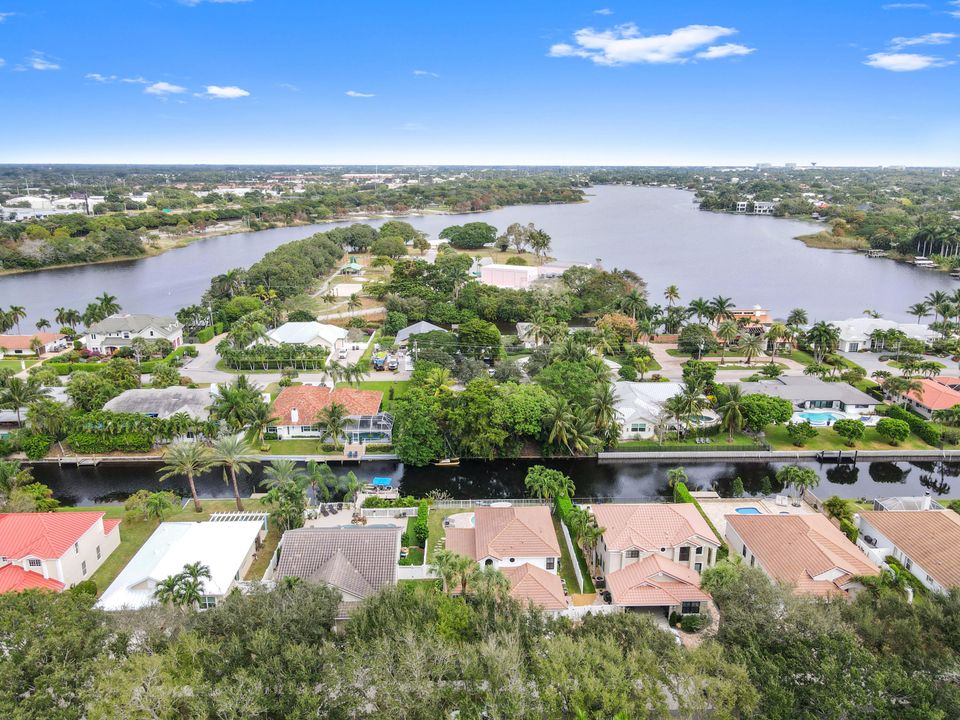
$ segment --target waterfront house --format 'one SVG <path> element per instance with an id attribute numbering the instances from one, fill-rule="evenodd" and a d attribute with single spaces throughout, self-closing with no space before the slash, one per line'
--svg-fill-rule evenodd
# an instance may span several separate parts
<path id="1" fill-rule="evenodd" d="M 395 344 L 402 347 L 408 346 L 409 338 L 413 335 L 423 334 L 431 332 L 448 332 L 444 329 L 431 323 L 425 321 L 421 321 L 403 328 L 397 332 L 395 338 Z"/>
<path id="2" fill-rule="evenodd" d="M 103 512 L 49 512 L 45 513 L 0 513 L 0 592 L 19 591 L 29 589 L 44 589 L 58 592 L 90 578 L 120 543 L 119 520 L 105 519 Z"/>
<path id="3" fill-rule="evenodd" d="M 346 616 L 348 610 L 357 603 L 374 594 L 385 586 L 396 584 L 401 541 L 401 528 L 392 526 L 345 526 L 329 528 L 310 527 L 291 530 L 284 533 L 265 579 L 279 581 L 287 577 L 297 577 L 308 583 L 327 584 L 341 593 L 340 619 Z"/>
<path id="4" fill-rule="evenodd" d="M 743 394 L 762 394 L 789 400 L 796 409 L 833 409 L 858 415 L 873 414 L 880 401 L 846 383 L 840 382 L 827 382 L 812 376 L 783 376 L 777 379 L 740 383 Z"/>
<path id="5" fill-rule="evenodd" d="M 183 344 L 183 327 L 175 318 L 145 314 L 134 314 L 118 313 L 90 325 L 81 341 L 85 347 L 94 352 L 102 354 L 111 354 L 121 348 L 129 347 L 135 338 L 142 338 L 146 340 L 167 340 L 176 348 Z"/>
<path id="6" fill-rule="evenodd" d="M 514 289 L 527 290 L 539 278 L 539 269 L 534 266 L 522 266 L 492 263 L 480 267 L 479 279 L 482 284 L 489 285 L 504 289 Z"/>
<path id="7" fill-rule="evenodd" d="M 842 352 L 856 352 L 866 350 L 878 350 L 871 336 L 874 332 L 896 330 L 902 332 L 906 337 L 928 343 L 939 337 L 937 333 L 930 329 L 928 325 L 915 323 L 901 323 L 881 318 L 861 317 L 838 321 L 831 321 L 830 324 L 836 326 L 839 330 L 839 340 L 838 349 Z M 885 347 L 886 352 L 896 352 L 896 347 Z"/>
<path id="8" fill-rule="evenodd" d="M 4 438 L 12 430 L 16 429 L 26 420 L 28 407 L 23 407 L 19 408 L 19 413 L 17 408 L 8 407 L 6 408 L 0 408 L 0 438 Z M 67 393 L 67 388 L 63 387 L 43 387 L 48 398 L 69 406 L 72 405 L 72 401 Z"/>
<path id="9" fill-rule="evenodd" d="M 940 376 L 934 379 L 919 379 L 921 387 L 919 391 L 911 390 L 906 394 L 905 401 L 907 406 L 927 419 L 931 419 L 935 411 L 942 410 L 948 410 L 960 404 L 960 391 L 954 388 L 960 386 L 960 379 Z"/>
<path id="10" fill-rule="evenodd" d="M 283 387 L 274 402 L 272 411 L 278 419 L 277 425 L 269 428 L 269 432 L 275 432 L 280 439 L 300 437 L 322 439 L 326 437 L 326 432 L 317 422 L 318 415 L 325 408 L 335 403 L 346 407 L 348 423 L 343 435 L 350 443 L 391 443 L 393 419 L 389 413 L 379 411 L 383 395 L 381 391 L 360 390 L 349 388 L 339 388 L 332 390 L 325 386 L 303 386 Z"/>
<path id="11" fill-rule="evenodd" d="M 773 215 L 777 204 L 776 202 L 760 201 L 753 201 L 753 214 L 758 215 Z"/>
<path id="12" fill-rule="evenodd" d="M 676 423 L 668 418 L 663 409 L 664 402 L 682 391 L 682 385 L 674 382 L 659 383 L 619 381 L 615 383 L 617 420 L 620 424 L 622 440 L 655 438 L 658 426 L 675 427 Z M 699 417 L 690 419 L 692 425 L 708 426 L 716 423 L 719 417 L 711 410 L 705 409 Z"/>
<path id="13" fill-rule="evenodd" d="M 791 515 L 766 515 L 726 514 L 726 538 L 732 555 L 739 555 L 747 565 L 759 567 L 772 580 L 792 587 L 798 593 L 826 596 L 859 591 L 862 587 L 857 578 L 863 576 L 877 576 L 880 571 L 826 516 L 819 514 Z"/>
<path id="14" fill-rule="evenodd" d="M 547 506 L 505 507 L 480 506 L 474 510 L 472 527 L 453 527 L 446 530 L 446 549 L 473 558 L 481 565 L 503 570 L 528 563 L 553 574 L 557 573 L 560 555 L 560 547 L 549 510 Z"/>
<path id="15" fill-rule="evenodd" d="M 200 579 L 203 587 L 200 609 L 214 607 L 243 579 L 261 545 L 267 530 L 267 513 L 213 513 L 209 520 L 200 522 L 162 522 L 106 590 L 97 603 L 98 607 L 106 610 L 137 609 L 156 603 L 154 596 L 158 583 L 181 572 L 186 564 L 199 563 L 209 570 L 211 578 Z"/>
<path id="16" fill-rule="evenodd" d="M 270 345 L 277 346 L 285 344 L 294 345 L 303 345 L 312 347 L 321 346 L 332 352 L 342 350 L 345 346 L 348 332 L 345 328 L 313 321 L 307 322 L 288 322 L 267 332 L 265 342 Z"/>
<path id="17" fill-rule="evenodd" d="M 0 357 L 7 356 L 17 357 L 26 356 L 32 356 L 37 354 L 33 347 L 35 340 L 39 342 L 41 354 L 59 351 L 67 348 L 68 343 L 65 335 L 59 333 L 39 332 L 31 335 L 0 335 Z"/>
<path id="18" fill-rule="evenodd" d="M 185 413 L 195 420 L 204 421 L 208 419 L 212 398 L 210 389 L 173 386 L 165 388 L 141 388 L 125 390 L 121 394 L 104 404 L 103 410 L 118 413 L 134 413 L 161 419 L 166 419 L 178 413 Z"/>
<path id="19" fill-rule="evenodd" d="M 523 563 L 522 565 L 502 568 L 501 572 L 506 576 L 510 583 L 510 595 L 523 605 L 533 606 L 553 615 L 560 615 L 570 607 L 570 600 L 566 594 L 561 580 L 558 574 L 543 569 L 531 563 Z"/>
<path id="20" fill-rule="evenodd" d="M 910 572 L 930 591 L 946 594 L 951 588 L 960 587 L 960 513 L 942 509 L 933 509 L 893 511 L 870 511 L 858 513 L 855 518 L 859 531 L 857 544 L 874 563 L 882 564 L 891 556 Z"/>
<path id="21" fill-rule="evenodd" d="M 614 604 L 630 608 L 662 611 L 667 615 L 672 612 L 697 613 L 704 610 L 708 596 L 699 589 L 699 574 L 715 564 L 720 543 L 694 504 L 643 503 L 639 504 L 593 504 L 590 509 L 603 533 L 595 551 L 595 564 L 604 575 Z"/>

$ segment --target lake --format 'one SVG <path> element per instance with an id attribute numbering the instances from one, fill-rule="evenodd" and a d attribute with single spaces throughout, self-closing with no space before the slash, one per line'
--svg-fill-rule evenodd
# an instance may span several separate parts
<path id="1" fill-rule="evenodd" d="M 435 489 L 443 489 L 453 497 L 471 499 L 525 496 L 524 479 L 530 465 L 543 464 L 564 471 L 575 481 L 577 497 L 644 499 L 669 494 L 666 472 L 680 463 L 601 461 L 594 459 L 566 459 L 536 460 L 519 459 L 486 461 L 464 460 L 458 468 L 408 467 L 396 461 L 372 461 L 359 464 L 330 464 L 337 476 L 353 470 L 361 481 L 368 482 L 378 475 L 392 477 L 405 495 L 422 496 Z M 800 463 L 817 471 L 822 481 L 816 492 L 822 499 L 835 494 L 850 498 L 929 494 L 947 498 L 960 496 L 960 463 L 904 462 L 862 462 L 855 465 Z M 34 478 L 50 487 L 61 502 L 82 505 L 119 501 L 142 487 L 154 491 L 168 489 L 183 495 L 189 494 L 185 480 L 158 482 L 156 462 L 124 465 L 104 464 L 97 467 L 61 467 L 50 464 L 33 466 Z M 740 476 L 748 493 L 758 493 L 764 477 L 772 478 L 784 463 L 697 461 L 684 462 L 691 489 L 713 489 L 728 496 L 734 478 Z M 221 470 L 215 470 L 195 479 L 199 494 L 204 497 L 231 497 L 231 489 L 224 482 Z M 261 478 L 262 466 L 254 465 L 254 473 L 240 480 L 241 495 L 249 496 Z"/>
<path id="2" fill-rule="evenodd" d="M 512 222 L 533 222 L 553 236 L 553 255 L 563 261 L 601 261 L 606 268 L 631 268 L 647 281 L 653 302 L 661 302 L 664 287 L 676 283 L 685 302 L 696 296 L 731 295 L 739 306 L 763 305 L 782 318 L 794 307 L 806 307 L 812 319 L 836 320 L 860 316 L 865 309 L 876 310 L 889 319 L 911 320 L 904 309 L 934 290 L 952 290 L 957 282 L 945 275 L 852 252 L 808 248 L 794 237 L 818 230 L 817 224 L 774 218 L 699 212 L 690 192 L 665 188 L 605 186 L 588 189 L 588 203 L 520 206 L 467 215 L 436 215 L 406 218 L 414 226 L 435 238 L 445 226 L 474 221 L 488 222 L 503 230 Z M 157 256 L 132 261 L 59 269 L 0 277 L 0 306 L 23 305 L 28 310 L 27 328 L 39 317 L 53 318 L 53 308 L 60 306 L 82 309 L 103 290 L 117 296 L 125 311 L 172 315 L 179 308 L 199 300 L 213 276 L 234 267 L 248 266 L 279 245 L 344 223 L 323 224 L 236 234 L 205 239 Z"/>

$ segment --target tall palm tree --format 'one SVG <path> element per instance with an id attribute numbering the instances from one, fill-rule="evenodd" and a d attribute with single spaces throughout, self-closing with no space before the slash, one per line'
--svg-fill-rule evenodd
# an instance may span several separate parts
<path id="1" fill-rule="evenodd" d="M 610 429 L 616 425 L 617 419 L 617 408 L 618 396 L 612 384 L 605 382 L 596 384 L 587 410 L 593 419 L 595 431 L 599 436 L 610 439 Z"/>
<path id="2" fill-rule="evenodd" d="M 665 289 L 663 294 L 665 299 L 667 300 L 668 305 L 672 307 L 680 298 L 680 293 L 677 285 L 671 284 Z"/>
<path id="3" fill-rule="evenodd" d="M 734 307 L 732 298 L 719 295 L 710 300 L 710 305 L 714 321 L 719 323 L 724 320 L 733 319 L 732 311 Z"/>
<path id="4" fill-rule="evenodd" d="M 0 390 L 0 406 L 15 411 L 18 427 L 22 427 L 22 420 L 21 415 L 22 409 L 43 398 L 49 396 L 50 390 L 41 386 L 39 382 L 33 376 L 26 379 L 13 376 L 7 379 L 5 384 Z"/>
<path id="5" fill-rule="evenodd" d="M 334 402 L 321 410 L 316 417 L 317 422 L 332 440 L 335 449 L 339 449 L 344 432 L 349 423 L 348 416 L 348 410 L 343 404 Z"/>
<path id="6" fill-rule="evenodd" d="M 117 300 L 116 296 L 111 295 L 104 291 L 103 293 L 95 298 L 101 310 L 103 317 L 107 317 L 120 311 L 121 307 Z"/>
<path id="7" fill-rule="evenodd" d="M 186 477 L 190 489 L 196 512 L 202 512 L 202 506 L 196 490 L 195 477 L 203 473 L 209 469 L 213 461 L 209 449 L 197 442 L 181 442 L 170 445 L 163 454 L 164 465 L 160 470 L 160 482 L 180 475 Z"/>
<path id="8" fill-rule="evenodd" d="M 577 419 L 568 401 L 564 398 L 555 395 L 550 397 L 544 417 L 544 425 L 547 430 L 547 443 L 552 445 L 570 450 L 571 436 L 573 435 Z"/>
<path id="9" fill-rule="evenodd" d="M 8 316 L 17 329 L 17 334 L 20 334 L 20 321 L 26 317 L 26 310 L 23 306 L 11 305 L 8 311 Z"/>
<path id="10" fill-rule="evenodd" d="M 647 305 L 645 295 L 634 288 L 620 299 L 619 305 L 622 311 L 628 314 L 635 320 L 637 320 L 637 316 Z"/>
<path id="11" fill-rule="evenodd" d="M 50 321 L 44 318 L 40 318 L 35 324 L 36 329 L 41 332 L 46 329 L 50 329 L 51 325 Z"/>
<path id="12" fill-rule="evenodd" d="M 689 304 L 688 307 L 692 314 L 696 316 L 699 322 L 713 318 L 713 307 L 709 301 L 701 297 L 692 300 Z"/>
<path id="13" fill-rule="evenodd" d="M 68 313 L 71 312 L 66 308 L 62 306 L 55 308 L 55 322 L 60 326 L 70 325 L 69 321 L 70 317 Z"/>
<path id="14" fill-rule="evenodd" d="M 442 580 L 444 590 L 449 595 L 456 582 L 457 576 L 455 567 L 457 562 L 458 554 L 446 549 L 440 549 L 435 552 L 433 560 L 430 567 L 434 575 Z"/>
<path id="15" fill-rule="evenodd" d="M 926 301 L 933 310 L 934 311 L 935 323 L 939 315 L 940 308 L 949 302 L 950 298 L 946 292 L 938 290 L 932 292 L 927 296 Z"/>
<path id="16" fill-rule="evenodd" d="M 246 410 L 244 417 L 247 429 L 247 438 L 258 447 L 263 447 L 265 435 L 269 427 L 273 427 L 279 422 L 279 418 L 273 415 L 271 407 L 265 402 L 259 401 L 249 406 Z"/>
<path id="17" fill-rule="evenodd" d="M 736 323 L 731 320 L 724 320 L 719 325 L 716 332 L 717 337 L 721 340 L 721 354 L 720 365 L 724 364 L 724 358 L 725 352 L 730 343 L 734 341 L 739 334 L 739 329 Z"/>
<path id="18" fill-rule="evenodd" d="M 792 327 L 799 328 L 809 323 L 807 312 L 801 308 L 794 308 L 788 315 L 786 322 L 787 325 Z"/>
<path id="19" fill-rule="evenodd" d="M 833 352 L 836 348 L 839 342 L 840 333 L 839 328 L 824 321 L 820 321 L 813 325 L 806 335 L 807 342 L 813 347 L 815 363 L 820 364 L 828 353 Z"/>
<path id="20" fill-rule="evenodd" d="M 472 558 L 463 555 L 455 554 L 450 562 L 454 577 L 460 582 L 462 596 L 466 595 L 468 584 L 474 571 L 477 567 L 476 561 Z"/>
<path id="21" fill-rule="evenodd" d="M 790 336 L 790 331 L 785 324 L 778 322 L 773 322 L 768 330 L 766 336 L 769 341 L 771 346 L 770 359 L 770 364 L 774 364 L 780 341 L 786 339 Z"/>
<path id="22" fill-rule="evenodd" d="M 223 468 L 223 478 L 225 483 L 229 481 L 232 487 L 238 512 L 244 510 L 238 487 L 238 474 L 243 473 L 250 473 L 250 462 L 253 458 L 253 449 L 248 441 L 238 434 L 226 434 L 216 439 L 212 445 L 213 461 L 215 465 Z"/>
<path id="23" fill-rule="evenodd" d="M 763 352 L 765 343 L 762 336 L 751 333 L 746 333 L 741 339 L 737 347 L 746 359 L 746 364 L 750 365 L 753 357 L 760 355 Z"/>
<path id="24" fill-rule="evenodd" d="M 739 384 L 730 384 L 726 386 L 727 392 L 725 400 L 718 408 L 721 418 L 721 424 L 728 432 L 728 442 L 732 442 L 734 433 L 740 431 L 744 424 L 744 420 L 745 406 L 743 402 L 742 386 Z"/>
<path id="25" fill-rule="evenodd" d="M 352 293 L 348 298 L 346 306 L 348 311 L 354 311 L 360 309 L 362 306 L 358 293 Z"/>
<path id="26" fill-rule="evenodd" d="M 902 402 L 908 394 L 912 392 L 918 394 L 922 394 L 923 390 L 923 385 L 919 380 L 902 376 L 892 376 L 883 380 L 882 386 L 885 392 Z"/>
<path id="27" fill-rule="evenodd" d="M 234 382 L 220 385 L 213 397 L 210 410 L 212 416 L 224 423 L 232 430 L 237 432 L 246 427 L 253 404 L 263 404 L 256 387 L 250 384 L 246 375 L 239 375 Z"/>
<path id="28" fill-rule="evenodd" d="M 277 488 L 289 484 L 304 486 L 308 481 L 304 471 L 299 468 L 293 460 L 287 459 L 277 459 L 271 461 L 269 465 L 264 469 L 264 474 L 263 485 L 269 489 Z"/>

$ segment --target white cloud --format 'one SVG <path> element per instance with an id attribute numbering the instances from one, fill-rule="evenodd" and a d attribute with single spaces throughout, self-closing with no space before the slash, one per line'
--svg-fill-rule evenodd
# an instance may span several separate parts
<path id="1" fill-rule="evenodd" d="M 85 78 L 104 84 L 113 82 L 117 80 L 117 76 L 113 75 L 106 76 L 99 73 L 86 73 Z"/>
<path id="2" fill-rule="evenodd" d="M 594 11 L 594 14 L 605 16 L 608 16 L 613 14 L 612 10 L 608 8 L 602 8 Z"/>
<path id="3" fill-rule="evenodd" d="M 587 28 L 580 29 L 574 35 L 575 45 L 563 43 L 553 45 L 548 54 L 553 57 L 580 57 L 589 59 L 596 64 L 611 66 L 638 63 L 648 63 L 655 64 L 688 62 L 694 52 L 722 38 L 736 33 L 737 29 L 720 26 L 691 25 L 676 29 L 667 34 L 653 35 L 642 35 L 635 24 L 628 23 L 603 31 Z M 711 57 L 709 49 L 703 51 L 703 59 L 710 59 L 749 52 L 750 48 L 734 53 L 727 51 Z"/>
<path id="4" fill-rule="evenodd" d="M 28 64 L 32 69 L 40 71 L 60 70 L 60 65 L 46 57 L 45 53 L 34 51 L 32 56 L 27 61 Z"/>
<path id="5" fill-rule="evenodd" d="M 882 8 L 885 10 L 910 9 L 925 9 L 929 6 L 925 3 L 920 3 L 905 2 L 901 3 L 891 3 L 883 5 Z"/>
<path id="6" fill-rule="evenodd" d="M 907 47 L 921 45 L 941 45 L 948 44 L 959 36 L 955 33 L 945 32 L 935 32 L 915 37 L 896 37 L 892 39 L 890 44 L 892 49 L 897 50 Z"/>
<path id="7" fill-rule="evenodd" d="M 120 82 L 131 84 L 150 84 L 152 82 L 140 76 L 133 78 L 121 78 Z"/>
<path id="8" fill-rule="evenodd" d="M 908 53 L 889 53 L 883 52 L 869 55 L 864 64 L 881 69 L 896 72 L 907 72 L 948 66 L 953 64 L 953 61 L 945 60 L 941 58 L 927 55 Z"/>
<path id="9" fill-rule="evenodd" d="M 427 77 L 438 78 L 439 76 L 437 73 L 425 70 L 420 69 L 416 69 L 412 71 L 414 76 L 423 77 Z"/>
<path id="10" fill-rule="evenodd" d="M 706 50 L 696 54 L 697 58 L 708 60 L 719 59 L 728 57 L 743 56 L 748 55 L 755 52 L 755 48 L 751 48 L 741 44 L 731 43 L 708 47 Z"/>
<path id="11" fill-rule="evenodd" d="M 11 12 L 0 12 L 0 23 L 1 23 L 5 22 L 7 18 L 14 16 L 17 13 Z"/>
<path id="12" fill-rule="evenodd" d="M 178 94 L 186 92 L 186 88 L 162 81 L 151 84 L 145 88 L 144 92 L 149 94 L 161 96 L 172 94 Z"/>
<path id="13" fill-rule="evenodd" d="M 375 96 L 373 93 L 365 93 L 352 90 L 348 90 L 345 94 L 350 97 L 359 98 L 371 98 Z"/>
<path id="14" fill-rule="evenodd" d="M 287 90 L 291 92 L 300 92 L 300 88 L 294 84 L 288 83 L 280 83 L 279 86 L 281 88 Z"/>
<path id="15" fill-rule="evenodd" d="M 206 95 L 210 97 L 224 99 L 235 99 L 250 96 L 249 92 L 237 86 L 218 86 L 212 85 L 206 87 Z"/>

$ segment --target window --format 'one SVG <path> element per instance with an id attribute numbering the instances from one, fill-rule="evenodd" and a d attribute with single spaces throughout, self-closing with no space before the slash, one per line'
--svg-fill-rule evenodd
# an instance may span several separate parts
<path id="1" fill-rule="evenodd" d="M 551 557 L 547 557 L 549 558 L 546 558 L 546 569 L 549 570 L 554 570 L 555 568 L 555 558 Z"/>
<path id="2" fill-rule="evenodd" d="M 87 572 L 87 566 L 86 561 L 82 561 L 81 565 L 82 575 L 86 576 Z"/>
<path id="3" fill-rule="evenodd" d="M 695 548 L 695 554 L 698 555 L 702 555 L 703 551 L 703 547 L 701 546 L 699 546 Z"/>
<path id="4" fill-rule="evenodd" d="M 752 556 L 750 559 L 750 565 L 752 568 L 755 564 L 755 557 Z"/>
<path id="5" fill-rule="evenodd" d="M 905 557 L 904 558 L 904 562 L 903 564 L 906 570 L 908 570 L 908 571 L 912 569 L 912 562 L 909 558 Z"/>
<path id="6" fill-rule="evenodd" d="M 77 542 L 74 543 L 75 554 L 79 554 L 79 543 Z"/>
<path id="7" fill-rule="evenodd" d="M 626 553 L 626 557 L 634 559 L 639 558 L 639 550 L 633 549 L 635 550 L 627 550 Z"/>
<path id="8" fill-rule="evenodd" d="M 634 423 L 630 425 L 629 431 L 632 433 L 641 433 L 645 432 L 647 428 L 645 423 Z"/>
<path id="9" fill-rule="evenodd" d="M 28 566 L 37 568 L 42 567 L 42 560 L 35 558 L 30 558 L 28 561 Z"/>
<path id="10" fill-rule="evenodd" d="M 699 573 L 702 571 L 702 563 L 698 562 L 694 564 L 694 567 L 695 571 Z"/>
<path id="11" fill-rule="evenodd" d="M 742 556 L 745 557 L 747 556 L 747 549 L 745 545 L 742 548 Z"/>
<path id="12" fill-rule="evenodd" d="M 516 562 L 515 558 L 511 557 L 510 559 L 509 557 L 509 562 L 512 564 Z"/>
<path id="13" fill-rule="evenodd" d="M 485 566 L 489 567 L 493 565 L 493 560 L 489 558 L 485 560 Z"/>
<path id="14" fill-rule="evenodd" d="M 700 601 L 684 601 L 681 606 L 681 614 L 698 614 L 700 611 Z"/>
<path id="15" fill-rule="evenodd" d="M 210 609 L 216 606 L 217 602 L 215 596 L 206 595 L 200 597 L 199 604 L 199 608 L 202 610 Z"/>
<path id="16" fill-rule="evenodd" d="M 690 558 L 690 547 L 684 546 L 679 549 L 679 560 L 682 562 L 689 562 Z"/>
<path id="17" fill-rule="evenodd" d="M 96 556 L 98 560 L 101 559 L 101 549 L 99 545 L 97 545 L 96 548 Z"/>

